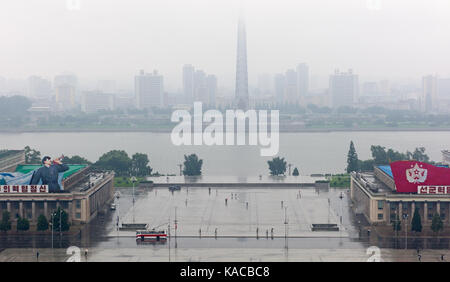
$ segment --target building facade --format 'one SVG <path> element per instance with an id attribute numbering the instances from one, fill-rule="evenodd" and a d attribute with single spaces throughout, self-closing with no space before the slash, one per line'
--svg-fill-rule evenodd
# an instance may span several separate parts
<path id="1" fill-rule="evenodd" d="M 158 74 L 159 73 L 155 70 L 151 73 L 145 73 L 144 70 L 141 70 L 139 75 L 135 76 L 135 94 L 137 106 L 138 109 L 148 109 L 154 107 L 163 107 L 164 103 L 164 91 L 163 76 Z"/>
<path id="2" fill-rule="evenodd" d="M 22 186 L 8 185 L 0 185 L 0 214 L 7 210 L 10 214 L 11 220 L 14 226 L 18 217 L 29 219 L 32 231 L 36 227 L 38 216 L 43 215 L 50 221 L 53 213 L 60 207 L 68 214 L 69 223 L 72 225 L 78 225 L 87 223 L 97 216 L 98 213 L 108 208 L 109 203 L 114 199 L 114 173 L 110 171 L 106 171 L 96 170 L 86 165 L 69 165 L 69 171 L 65 172 L 62 182 L 63 192 L 59 193 L 53 193 L 43 192 L 39 193 L 27 192 L 23 192 Z M 0 154 L 0 167 L 2 172 L 21 172 L 26 173 L 40 167 L 40 165 L 27 165 L 23 164 L 25 160 L 24 151 L 14 151 L 8 155 Z"/>
<path id="3" fill-rule="evenodd" d="M 115 109 L 115 95 L 113 94 L 104 93 L 96 91 L 88 91 L 83 93 L 82 100 L 82 111 L 89 113 L 95 112 L 103 110 L 107 110 L 111 111 Z"/>
<path id="4" fill-rule="evenodd" d="M 330 76 L 329 85 L 329 90 L 331 98 L 332 106 L 334 108 L 338 108 L 344 106 L 352 107 L 359 93 L 358 88 L 359 90 L 358 76 L 354 74 L 351 69 L 347 72 L 341 72 L 337 69 L 334 74 Z"/>
<path id="5" fill-rule="evenodd" d="M 363 173 L 351 172 L 351 178 L 350 191 L 353 209 L 356 214 L 363 214 L 370 224 L 379 225 L 390 225 L 400 218 L 404 223 L 405 219 L 410 226 L 415 211 L 417 208 L 423 226 L 430 226 L 434 215 L 438 213 L 446 227 L 450 224 L 450 194 L 414 193 L 407 193 L 399 192 L 389 166 L 376 166 L 373 173 Z"/>

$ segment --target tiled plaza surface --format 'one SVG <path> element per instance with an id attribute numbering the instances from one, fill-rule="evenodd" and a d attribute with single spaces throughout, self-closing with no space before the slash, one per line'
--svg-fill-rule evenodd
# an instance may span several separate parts
<path id="1" fill-rule="evenodd" d="M 152 228 L 168 230 L 170 224 L 171 235 L 175 235 L 175 218 L 177 222 L 176 236 L 208 236 L 257 237 L 272 236 L 272 228 L 274 237 L 308 237 L 348 237 L 351 226 L 348 220 L 347 192 L 345 189 L 324 191 L 312 188 L 297 189 L 293 188 L 241 188 L 188 188 L 184 187 L 179 191 L 170 192 L 168 188 L 156 188 L 152 190 L 135 189 L 135 203 L 133 208 L 132 201 L 132 189 L 121 190 L 121 196 L 116 213 L 120 214 L 120 223 L 146 223 Z M 311 227 L 313 223 L 336 223 L 339 227 L 339 231 L 312 232 Z M 136 234 L 131 231 L 123 231 L 117 232 L 112 228 L 109 236 L 132 236 Z M 342 194 L 343 200 L 338 197 Z"/>

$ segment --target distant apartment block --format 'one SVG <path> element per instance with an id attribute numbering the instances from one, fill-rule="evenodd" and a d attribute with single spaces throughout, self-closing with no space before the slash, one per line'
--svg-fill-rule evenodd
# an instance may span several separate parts
<path id="1" fill-rule="evenodd" d="M 358 80 L 358 76 L 354 74 L 352 70 L 350 70 L 347 72 L 341 72 L 337 69 L 334 74 L 330 76 L 329 85 L 329 90 L 331 98 L 333 108 L 337 108 L 343 106 L 348 106 L 352 107 L 354 103 L 358 96 L 359 90 L 358 92 L 359 85 Z"/>
<path id="2" fill-rule="evenodd" d="M 297 66 L 297 79 L 298 95 L 301 97 L 308 95 L 310 78 L 309 77 L 309 67 L 306 63 L 302 63 Z"/>
<path id="3" fill-rule="evenodd" d="M 61 84 L 55 88 L 55 94 L 57 106 L 58 110 L 65 110 L 70 109 L 75 107 L 75 93 L 76 89 L 72 85 L 66 84 Z"/>
<path id="4" fill-rule="evenodd" d="M 194 97 L 195 85 L 194 81 L 195 73 L 195 69 L 192 65 L 188 64 L 183 66 L 183 91 L 185 99 L 185 102 L 190 104 L 194 102 Z"/>
<path id="5" fill-rule="evenodd" d="M 282 74 L 276 74 L 274 78 L 274 91 L 277 103 L 279 104 L 283 104 L 284 102 L 285 92 L 286 84 L 285 80 L 286 80 L 285 76 Z"/>
<path id="6" fill-rule="evenodd" d="M 82 100 L 82 111 L 89 113 L 95 112 L 103 110 L 107 110 L 111 111 L 115 109 L 115 98 L 114 94 L 110 94 L 104 93 L 97 91 L 88 91 L 83 93 Z"/>
<path id="7" fill-rule="evenodd" d="M 28 96 L 32 98 L 40 98 L 47 97 L 51 96 L 52 92 L 52 88 L 51 83 L 49 80 L 42 78 L 38 76 L 30 76 L 28 79 Z"/>
<path id="8" fill-rule="evenodd" d="M 141 70 L 139 75 L 135 76 L 135 89 L 136 105 L 138 109 L 143 109 L 155 107 L 162 107 L 164 102 L 164 91 L 163 76 L 158 74 L 159 73 L 155 70 L 151 73 L 145 73 L 144 70 Z"/>
<path id="9" fill-rule="evenodd" d="M 426 112 L 430 112 L 438 110 L 437 95 L 437 89 L 438 91 L 437 84 L 437 77 L 432 75 L 428 75 L 430 76 L 424 76 L 422 80 L 422 98 L 421 96 L 422 109 Z"/>
<path id="10" fill-rule="evenodd" d="M 217 84 L 217 77 L 214 75 L 209 75 L 202 70 L 197 70 L 191 65 L 185 65 L 183 68 L 183 92 L 186 104 L 191 104 L 196 101 L 199 101 L 206 105 L 214 107 L 216 106 Z"/>

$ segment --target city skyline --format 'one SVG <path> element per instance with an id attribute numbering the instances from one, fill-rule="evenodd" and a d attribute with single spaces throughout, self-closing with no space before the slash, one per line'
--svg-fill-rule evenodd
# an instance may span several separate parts
<path id="1" fill-rule="evenodd" d="M 6 42 L 0 55 L 0 76 L 13 79 L 24 78 L 34 75 L 52 77 L 66 70 L 73 72 L 83 81 L 102 79 L 116 80 L 119 88 L 133 86 L 133 74 L 140 69 L 156 69 L 165 76 L 165 84 L 170 91 L 181 89 L 178 69 L 187 62 L 216 75 L 224 87 L 234 87 L 236 22 L 238 17 L 238 1 L 225 2 L 192 0 L 189 5 L 173 0 L 165 4 L 155 0 L 147 4 L 122 2 L 113 3 L 102 1 L 82 1 L 81 10 L 69 11 L 62 1 L 46 0 L 39 4 L 20 1 L 2 3 L 0 22 L 4 28 L 0 34 L 11 40 Z M 392 3 L 383 1 L 380 9 L 372 9 L 363 1 L 347 1 L 346 5 L 321 0 L 314 3 L 307 1 L 295 4 L 282 1 L 276 5 L 271 1 L 248 1 L 245 6 L 248 37 L 248 60 L 249 84 L 255 86 L 258 74 L 283 72 L 291 66 L 303 62 L 308 63 L 312 75 L 327 77 L 337 68 L 344 69 L 352 68 L 359 74 L 361 80 L 418 78 L 428 74 L 439 74 L 445 77 L 450 76 L 446 51 L 450 42 L 442 40 L 449 29 L 450 22 L 444 18 L 450 9 L 450 4 L 439 0 L 412 3 L 403 1 Z M 135 19 L 120 23 L 114 20 L 119 16 L 134 13 Z M 402 11 L 402 23 L 394 15 Z M 198 4 L 202 13 L 196 12 L 192 7 Z M 97 18 L 102 19 L 103 24 L 91 22 Z M 360 27 L 354 27 L 352 21 L 360 21 Z M 89 42 L 89 46 L 79 45 L 80 41 Z M 155 21 L 161 17 L 165 20 L 155 25 Z M 176 44 L 183 40 L 183 46 Z"/>

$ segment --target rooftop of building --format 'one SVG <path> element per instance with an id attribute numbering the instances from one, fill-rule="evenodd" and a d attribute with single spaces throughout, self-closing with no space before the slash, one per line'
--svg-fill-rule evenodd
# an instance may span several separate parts
<path id="1" fill-rule="evenodd" d="M 392 189 L 388 186 L 390 181 L 394 182 L 392 171 L 390 165 L 379 165 L 375 167 L 375 171 L 371 172 L 353 172 L 352 175 L 355 180 L 362 186 L 374 195 L 389 195 L 397 197 L 412 196 L 421 196 L 414 193 L 410 193 L 398 192 Z M 377 177 L 377 176 L 381 170 L 383 176 L 384 175 L 391 179 L 389 180 L 385 179 Z M 439 197 L 449 197 L 446 195 L 433 195 Z M 436 165 L 442 167 L 448 167 L 448 165 Z M 431 197 L 428 194 L 427 197 Z"/>
<path id="2" fill-rule="evenodd" d="M 19 153 L 23 153 L 25 151 L 21 150 L 0 150 L 0 159 L 8 157 Z"/>
<path id="3" fill-rule="evenodd" d="M 22 165 L 18 165 L 16 168 L 16 172 L 24 173 L 25 174 L 31 171 L 39 168 L 43 166 L 42 165 L 32 164 L 24 164 Z M 65 179 L 69 177 L 75 173 L 87 167 L 89 165 L 68 165 L 69 167 L 69 171 L 68 169 L 65 173 L 64 171 L 63 179 Z"/>
<path id="4" fill-rule="evenodd" d="M 374 172 L 362 172 L 360 173 L 356 173 L 356 175 L 355 179 L 363 186 L 369 190 L 373 193 L 396 193 L 390 189 L 385 183 L 376 178 Z"/>
<path id="5" fill-rule="evenodd" d="M 94 187 L 99 183 L 106 179 L 108 177 L 107 176 L 111 175 L 111 172 L 107 171 L 89 171 L 82 180 L 81 180 L 74 185 L 69 188 L 68 192 L 84 192 L 88 190 L 92 187 Z"/>
<path id="6" fill-rule="evenodd" d="M 92 169 L 87 165 L 79 164 L 80 165 L 74 164 L 75 165 L 69 164 L 69 169 L 64 173 L 63 178 L 64 188 L 63 193 L 84 192 L 95 186 L 112 175 L 114 172 Z M 42 167 L 42 165 L 32 164 L 23 164 L 16 167 L 16 172 L 27 173 L 36 169 Z M 55 193 L 53 194 L 57 195 L 60 193 Z"/>

